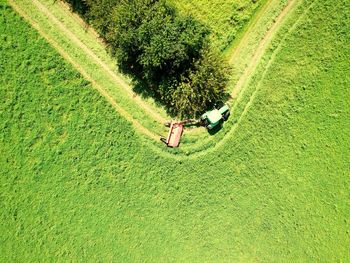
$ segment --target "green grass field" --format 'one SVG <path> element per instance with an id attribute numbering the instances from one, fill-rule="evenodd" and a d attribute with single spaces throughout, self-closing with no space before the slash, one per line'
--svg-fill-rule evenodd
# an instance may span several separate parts
<path id="1" fill-rule="evenodd" d="M 278 32 L 254 73 L 236 110 L 242 117 L 236 120 L 236 115 L 223 132 L 211 138 L 212 144 L 200 155 L 177 158 L 159 146 L 156 151 L 138 131 L 122 116 L 67 62 L 46 41 L 2 0 L 0 4 L 0 262 L 48 262 L 53 261 L 106 262 L 255 262 L 348 262 L 350 258 L 350 141 L 350 95 L 349 2 L 345 0 L 334 1 L 304 0 Z"/>

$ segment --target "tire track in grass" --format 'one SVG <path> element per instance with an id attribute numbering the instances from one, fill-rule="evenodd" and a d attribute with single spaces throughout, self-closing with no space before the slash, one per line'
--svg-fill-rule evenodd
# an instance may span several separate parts
<path id="1" fill-rule="evenodd" d="M 139 105 L 156 120 L 160 123 L 163 123 L 167 120 L 161 116 L 157 113 L 137 95 L 133 92 L 131 87 L 121 78 L 116 75 L 110 67 L 106 64 L 88 47 L 76 36 L 60 21 L 41 3 L 37 0 L 32 0 L 32 3 L 44 14 L 63 32 L 64 32 L 69 39 L 77 46 L 85 52 L 88 56 L 92 58 L 94 62 L 100 66 L 113 80 L 116 84 L 124 89 L 131 99 L 135 100 L 137 103 Z"/>
<path id="2" fill-rule="evenodd" d="M 114 99 L 106 90 L 93 79 L 91 77 L 83 68 L 72 59 L 70 55 L 59 46 L 59 44 L 49 37 L 32 18 L 25 13 L 13 0 L 7 0 L 16 12 L 17 12 L 34 27 L 45 40 L 56 49 L 61 56 L 70 63 L 81 73 L 84 78 L 91 82 L 93 87 L 107 100 L 118 113 L 130 122 L 131 122 L 135 129 L 141 133 L 155 140 L 159 141 L 159 136 L 156 134 L 151 132 L 143 126 L 136 120 L 125 110 L 120 106 L 118 104 Z"/>
<path id="3" fill-rule="evenodd" d="M 265 13 L 272 3 L 273 0 L 266 0 L 266 1 L 262 7 L 257 11 L 256 15 L 253 16 L 252 21 L 249 22 L 246 28 L 244 28 L 240 38 L 238 38 L 238 43 L 235 43 L 235 39 L 224 51 L 225 58 L 229 60 L 230 64 L 233 61 L 235 56 L 239 53 L 238 50 L 239 48 L 240 50 L 243 45 L 243 43 L 247 42 L 247 39 L 251 30 L 258 22 Z"/>
<path id="4" fill-rule="evenodd" d="M 299 24 L 305 17 L 314 4 L 318 1 L 314 0 L 302 13 L 294 22 L 283 36 L 279 42 L 277 46 L 272 53 L 257 84 L 253 92 L 249 98 L 248 102 L 245 106 L 237 121 L 234 125 L 222 139 L 211 148 L 205 150 L 194 154 L 193 158 L 199 157 L 213 152 L 224 145 L 225 143 L 232 135 L 240 125 L 240 124 L 248 112 L 250 108 L 253 104 L 256 96 L 261 87 L 262 83 L 264 79 L 275 59 L 281 49 L 287 38 L 296 28 Z"/>

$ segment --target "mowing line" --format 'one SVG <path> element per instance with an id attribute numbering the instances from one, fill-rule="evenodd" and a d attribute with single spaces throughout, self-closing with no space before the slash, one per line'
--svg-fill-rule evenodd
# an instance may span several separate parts
<path id="1" fill-rule="evenodd" d="M 12 7 L 26 20 L 35 28 L 44 39 L 56 49 L 61 56 L 75 67 L 83 76 L 85 78 L 92 83 L 92 86 L 106 99 L 119 114 L 132 123 L 136 130 L 149 137 L 155 140 L 159 141 L 158 135 L 151 132 L 143 126 L 136 120 L 126 111 L 120 106 L 117 103 L 112 96 L 110 96 L 108 92 L 100 85 L 93 79 L 91 77 L 84 69 L 71 58 L 69 54 L 65 51 L 52 39 L 44 32 L 43 32 L 38 24 L 29 16 L 12 0 L 8 0 Z"/>
<path id="2" fill-rule="evenodd" d="M 224 144 L 232 135 L 239 126 L 241 122 L 244 118 L 253 103 L 256 96 L 261 87 L 262 82 L 280 50 L 283 44 L 286 40 L 289 35 L 295 30 L 301 20 L 304 19 L 308 12 L 317 1 L 318 0 L 314 0 L 303 12 L 296 20 L 285 34 L 273 52 L 258 82 L 256 87 L 250 97 L 248 102 L 245 106 L 240 116 L 237 121 L 232 128 L 220 141 L 211 148 L 194 154 L 190 157 L 194 158 L 205 155 L 211 152 L 224 145 Z"/>
<path id="3" fill-rule="evenodd" d="M 238 52 L 238 49 L 242 49 L 239 47 L 241 47 L 248 37 L 248 33 L 257 23 L 262 16 L 268 8 L 272 3 L 273 0 L 266 0 L 266 1 L 262 7 L 258 9 L 256 14 L 255 15 L 254 14 L 252 19 L 248 24 L 243 30 L 243 32 L 239 33 L 238 38 L 231 43 L 223 52 L 226 58 L 232 63 L 234 55 L 235 57 Z"/>
<path id="4" fill-rule="evenodd" d="M 297 1 L 295 0 L 290 0 L 275 20 L 271 27 L 266 33 L 260 42 L 251 59 L 243 74 L 239 79 L 234 88 L 231 94 L 231 100 L 237 98 L 237 97 L 241 90 L 245 85 L 245 84 L 250 78 L 255 70 L 265 51 L 275 34 L 278 30 L 281 24 L 284 20 L 286 16 L 289 12 L 295 5 Z M 233 53 L 229 61 L 231 65 L 235 58 L 243 46 L 243 42 L 240 43 Z M 249 29 L 246 33 L 249 34 Z"/>
<path id="5" fill-rule="evenodd" d="M 102 61 L 98 56 L 77 37 L 60 21 L 41 3 L 37 0 L 32 0 L 32 3 L 56 25 L 62 31 L 70 38 L 72 42 L 80 48 L 93 59 L 94 62 L 101 66 L 106 73 L 112 78 L 117 85 L 121 87 L 126 91 L 130 98 L 136 100 L 137 103 L 156 120 L 161 123 L 163 123 L 167 120 L 161 116 L 152 109 L 137 95 L 133 92 L 131 87 L 122 79 L 115 74 L 109 67 L 109 66 Z"/>

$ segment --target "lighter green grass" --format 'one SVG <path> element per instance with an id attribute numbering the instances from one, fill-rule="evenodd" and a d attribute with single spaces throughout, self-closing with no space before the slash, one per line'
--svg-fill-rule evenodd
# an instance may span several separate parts
<path id="1" fill-rule="evenodd" d="M 310 1 L 305 1 L 288 20 L 262 61 L 245 92 L 250 99 L 250 106 L 233 133 L 214 151 L 194 159 L 173 160 L 155 153 L 124 119 L 68 64 L 32 29 L 9 8 L 1 6 L 0 27 L 0 257 L 1 262 L 73 261 L 175 262 L 245 262 L 249 261 L 272 262 L 290 262 L 349 261 L 350 165 L 348 161 L 350 154 L 348 117 L 350 113 L 349 30 L 348 0 L 338 1 L 317 1 L 310 8 Z"/>

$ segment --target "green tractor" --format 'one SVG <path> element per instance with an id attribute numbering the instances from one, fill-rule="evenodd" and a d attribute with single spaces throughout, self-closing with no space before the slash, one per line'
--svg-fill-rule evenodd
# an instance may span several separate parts
<path id="1" fill-rule="evenodd" d="M 202 125 L 206 127 L 208 130 L 212 130 L 215 127 L 222 124 L 223 122 L 227 120 L 230 114 L 230 110 L 228 106 L 226 104 L 219 109 L 214 108 L 214 109 L 203 114 L 200 119 Z"/>

